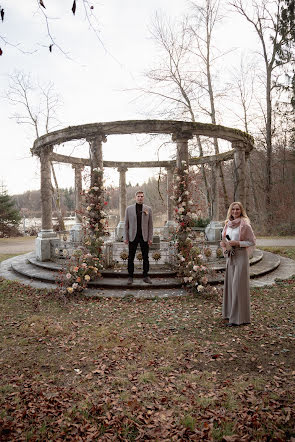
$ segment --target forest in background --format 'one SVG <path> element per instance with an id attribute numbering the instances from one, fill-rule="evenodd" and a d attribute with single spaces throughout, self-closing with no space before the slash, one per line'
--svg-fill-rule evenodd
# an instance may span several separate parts
<path id="1" fill-rule="evenodd" d="M 295 37 L 294 0 L 263 0 L 247 2 L 240 0 L 227 1 L 209 0 L 192 1 L 185 15 L 170 18 L 166 13 L 156 12 L 148 31 L 155 50 L 152 64 L 146 68 L 138 87 L 132 91 L 138 94 L 137 101 L 141 113 L 147 118 L 171 119 L 224 125 L 240 129 L 252 135 L 255 140 L 255 150 L 251 153 L 246 177 L 247 195 L 246 208 L 257 232 L 265 234 L 295 234 L 294 210 L 295 164 L 294 135 L 295 83 L 294 69 L 295 57 L 294 45 Z M 6 97 L 16 110 L 14 117 L 19 124 L 29 124 L 34 137 L 50 132 L 57 123 L 57 111 L 60 105 L 53 83 L 43 84 L 34 81 L 29 73 L 17 72 L 10 76 L 10 86 Z M 234 200 L 234 164 L 230 161 L 191 168 L 191 191 L 196 210 L 204 218 L 212 218 L 216 193 L 219 197 L 218 219 L 224 220 L 229 203 Z M 249 35 L 256 38 L 256 48 L 243 54 L 234 47 L 222 47 L 220 40 L 225 18 L 224 12 L 228 7 L 247 24 Z M 152 206 L 154 213 L 165 216 L 166 208 L 166 195 L 165 172 L 140 186 L 146 192 L 146 203 Z M 197 136 L 189 142 L 190 157 L 199 157 L 224 152 L 224 146 L 220 140 Z M 30 191 L 14 197 L 18 208 L 24 216 L 40 216 L 40 196 L 38 192 Z M 64 215 L 73 212 L 73 189 L 61 189 L 61 211 Z M 115 216 L 118 211 L 119 202 L 118 189 L 109 187 L 106 191 L 109 213 Z M 137 186 L 127 186 L 127 204 L 131 203 Z M 52 163 L 53 185 L 57 188 L 58 184 Z M 58 199 L 55 191 L 54 206 L 57 211 Z M 159 150 L 163 144 L 159 138 Z"/>
<path id="2" fill-rule="evenodd" d="M 295 216 L 294 205 L 295 183 L 295 156 L 281 139 L 274 147 L 273 162 L 273 185 L 271 198 L 272 202 L 272 221 L 271 223 L 265 209 L 265 166 L 266 158 L 265 151 L 261 149 L 255 149 L 250 156 L 250 174 L 246 177 L 247 191 L 247 211 L 256 231 L 262 234 L 275 234 L 282 235 L 295 234 Z M 127 184 L 126 188 L 127 198 L 127 205 L 134 203 L 136 190 L 142 189 L 145 194 L 145 203 L 152 207 L 155 219 L 164 224 L 166 220 L 167 206 L 167 184 L 165 171 L 160 173 L 141 185 L 135 185 Z M 191 196 L 194 203 L 195 212 L 203 219 L 209 219 L 209 211 L 206 196 L 206 191 L 200 167 L 192 166 L 190 172 L 190 182 Z M 28 218 L 41 217 L 41 207 L 40 190 L 26 192 L 12 197 L 21 215 Z M 106 210 L 112 217 L 112 225 L 119 221 L 119 188 L 110 186 L 105 189 L 105 198 L 108 204 Z M 63 217 L 74 216 L 75 212 L 75 190 L 71 187 L 64 189 L 59 189 L 61 210 Z M 230 191 L 228 197 L 233 202 L 234 175 L 233 161 L 229 161 L 224 164 L 225 185 Z M 220 201 L 220 207 L 219 219 L 224 221 L 226 214 L 224 195 L 220 189 L 219 197 Z M 57 218 L 57 207 L 56 198 L 53 198 L 53 216 Z"/>

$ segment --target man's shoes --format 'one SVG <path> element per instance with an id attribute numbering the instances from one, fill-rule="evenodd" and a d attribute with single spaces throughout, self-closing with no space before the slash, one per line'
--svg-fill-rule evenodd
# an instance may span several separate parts
<path id="1" fill-rule="evenodd" d="M 127 286 L 128 284 L 129 286 L 133 284 L 133 278 L 131 277 L 129 277 L 127 282 Z"/>
<path id="2" fill-rule="evenodd" d="M 238 324 L 233 323 L 229 323 L 225 325 L 229 327 L 235 327 L 240 325 Z"/>
<path id="3" fill-rule="evenodd" d="M 146 276 L 148 277 L 144 277 L 143 279 L 143 283 L 144 282 L 148 284 L 152 284 L 152 279 L 151 281 L 150 277 Z"/>

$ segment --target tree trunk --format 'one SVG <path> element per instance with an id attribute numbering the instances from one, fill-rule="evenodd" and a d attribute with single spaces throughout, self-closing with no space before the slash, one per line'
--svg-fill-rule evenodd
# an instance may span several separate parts
<path id="1" fill-rule="evenodd" d="M 257 195 L 256 188 L 253 176 L 252 164 L 251 157 L 249 159 L 249 174 L 251 189 L 253 197 L 255 212 L 259 226 L 261 223 L 261 212 L 259 208 L 258 200 Z"/>
<path id="2" fill-rule="evenodd" d="M 267 110 L 266 115 L 266 149 L 267 153 L 266 166 L 266 191 L 265 195 L 266 209 L 268 221 L 271 221 L 272 217 L 271 206 L 272 179 L 272 114 L 271 91 L 271 77 L 272 69 L 267 65 L 267 70 L 266 99 L 266 106 Z"/>
<path id="3" fill-rule="evenodd" d="M 213 89 L 211 77 L 210 62 L 210 45 L 211 37 L 208 25 L 210 24 L 207 21 L 207 48 L 206 67 L 207 71 L 208 91 L 210 100 L 211 118 L 212 123 L 216 125 L 216 115 Z M 226 214 L 229 204 L 229 200 L 224 178 L 223 167 L 221 163 L 215 163 L 216 170 L 215 177 L 211 176 L 217 181 L 213 184 L 216 189 L 216 195 L 213 197 L 216 198 L 216 211 L 215 218 L 218 219 L 219 217 L 219 206 L 218 201 L 219 197 L 218 180 L 217 175 L 219 171 L 220 180 L 222 185 L 222 189 L 224 197 L 224 208 Z M 219 149 L 218 142 L 217 138 L 214 138 L 214 144 L 215 154 L 219 154 Z"/>

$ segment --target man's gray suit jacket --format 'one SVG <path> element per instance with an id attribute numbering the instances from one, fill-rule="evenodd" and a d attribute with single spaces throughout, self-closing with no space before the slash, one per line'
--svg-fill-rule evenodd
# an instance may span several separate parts
<path id="1" fill-rule="evenodd" d="M 127 207 L 125 215 L 125 220 L 124 239 L 131 242 L 135 239 L 137 231 L 137 223 L 136 208 L 136 204 Z M 144 204 L 143 203 L 142 214 L 142 234 L 144 241 L 152 241 L 153 237 L 153 226 L 152 211 L 150 207 Z"/>

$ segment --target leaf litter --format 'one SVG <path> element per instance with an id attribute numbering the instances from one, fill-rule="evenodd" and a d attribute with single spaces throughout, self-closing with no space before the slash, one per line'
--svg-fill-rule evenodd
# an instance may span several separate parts
<path id="1" fill-rule="evenodd" d="M 294 405 L 295 375 L 294 359 L 295 317 L 294 280 L 268 288 L 251 290 L 252 325 L 228 329 L 221 317 L 221 289 L 216 296 L 202 295 L 168 299 L 133 299 L 123 303 L 120 299 L 89 299 L 74 297 L 64 300 L 54 293 L 35 289 L 3 280 L 0 284 L 0 304 L 3 320 L 0 325 L 1 345 L 1 389 L 0 440 L 69 440 L 94 441 L 167 440 L 282 441 L 295 439 L 295 409 Z"/>

